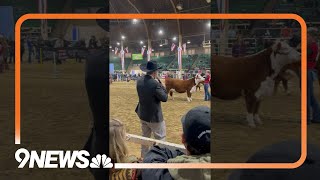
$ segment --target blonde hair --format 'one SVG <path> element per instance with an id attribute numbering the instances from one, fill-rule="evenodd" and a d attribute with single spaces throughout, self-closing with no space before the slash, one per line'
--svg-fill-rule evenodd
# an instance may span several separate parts
<path id="1" fill-rule="evenodd" d="M 116 119 L 111 119 L 109 123 L 109 129 L 110 127 L 109 136 L 109 143 L 110 157 L 113 161 L 113 163 L 124 163 L 126 158 L 128 154 L 128 148 L 127 148 L 125 140 L 126 140 L 126 131 L 124 126 L 122 122 Z"/>

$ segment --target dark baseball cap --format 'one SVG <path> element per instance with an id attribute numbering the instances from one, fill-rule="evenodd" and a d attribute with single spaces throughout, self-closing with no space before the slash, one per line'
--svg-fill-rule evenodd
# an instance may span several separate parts
<path id="1" fill-rule="evenodd" d="M 316 146 L 308 143 L 307 150 L 307 157 L 304 163 L 299 167 L 295 169 L 250 169 L 236 170 L 229 176 L 229 180 L 316 180 L 320 179 L 320 149 Z M 274 144 L 266 147 L 260 150 L 253 155 L 248 159 L 247 163 L 293 163 L 299 160 L 301 153 L 301 145 L 300 141 L 291 140 Z"/>
<path id="2" fill-rule="evenodd" d="M 181 119 L 183 130 L 184 135 L 186 139 L 186 143 L 196 149 L 200 152 L 202 152 L 206 151 L 210 149 L 211 133 L 211 117 L 210 108 L 205 106 L 199 106 L 194 108 L 193 108 L 186 113 Z"/>

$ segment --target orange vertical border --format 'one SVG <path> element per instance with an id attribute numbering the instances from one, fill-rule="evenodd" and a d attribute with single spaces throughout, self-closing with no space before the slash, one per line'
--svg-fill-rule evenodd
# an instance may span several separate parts
<path id="1" fill-rule="evenodd" d="M 15 144 L 21 144 L 21 109 L 20 105 L 21 97 L 20 95 L 21 91 L 20 52 L 20 47 L 21 35 L 20 37 L 21 26 L 24 21 L 32 19 L 95 19 L 163 19 L 237 19 L 290 19 L 298 21 L 301 27 L 301 35 L 302 39 L 301 44 L 302 49 L 301 70 L 302 74 L 301 95 L 301 152 L 301 156 L 299 160 L 294 163 L 155 163 L 151 164 L 143 163 L 138 164 L 126 163 L 116 163 L 114 168 L 125 168 L 148 169 L 173 168 L 194 169 L 291 169 L 299 167 L 305 161 L 307 154 L 307 129 L 306 110 L 307 106 L 306 101 L 306 90 L 307 86 L 306 81 L 306 67 L 307 61 L 306 57 L 307 27 L 303 18 L 295 14 L 27 14 L 20 17 L 16 23 L 15 28 L 15 60 L 16 58 L 15 65 Z"/>

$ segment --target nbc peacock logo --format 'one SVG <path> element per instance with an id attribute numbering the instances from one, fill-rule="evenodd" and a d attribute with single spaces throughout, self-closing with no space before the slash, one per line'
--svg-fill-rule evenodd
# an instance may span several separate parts
<path id="1" fill-rule="evenodd" d="M 106 168 L 111 168 L 113 167 L 113 163 L 111 163 L 111 158 L 107 157 L 104 153 L 103 155 L 97 154 L 96 156 L 91 159 L 90 167 L 93 168 L 101 168 L 99 167 Z"/>

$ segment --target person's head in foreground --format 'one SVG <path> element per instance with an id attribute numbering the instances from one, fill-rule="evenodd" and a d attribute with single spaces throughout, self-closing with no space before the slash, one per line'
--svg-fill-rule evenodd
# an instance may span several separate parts
<path id="1" fill-rule="evenodd" d="M 111 119 L 109 123 L 109 133 L 110 153 L 110 157 L 113 161 L 115 163 L 124 163 L 128 154 L 128 148 L 127 148 L 125 140 L 126 140 L 126 131 L 124 126 L 122 122 L 116 119 Z"/>
<path id="2" fill-rule="evenodd" d="M 176 149 L 174 150 L 167 147 L 163 147 L 155 146 L 147 153 L 143 162 L 146 163 L 211 163 L 210 145 L 211 135 L 211 118 L 210 107 L 200 106 L 194 108 L 189 111 L 182 117 L 181 121 L 183 130 L 182 137 L 182 142 L 186 148 L 186 154 Z M 201 180 L 211 180 L 211 173 L 210 169 L 147 169 L 142 171 L 142 179 L 165 179 L 194 180 L 194 179 Z"/>
<path id="3" fill-rule="evenodd" d="M 183 131 L 182 138 L 182 142 L 186 148 L 188 155 L 200 155 L 208 153 L 210 153 L 211 123 L 210 109 L 208 107 L 204 106 L 199 106 L 194 108 L 189 111 L 183 116 L 181 120 Z"/>
<path id="4" fill-rule="evenodd" d="M 251 170 L 247 169 L 243 170 L 236 170 L 229 176 L 229 180 L 320 180 L 320 149 L 314 145 L 308 144 L 307 151 L 307 157 L 304 163 L 299 167 L 295 169 L 268 169 L 270 170 L 262 169 L 257 169 Z M 257 152 L 252 156 L 248 159 L 247 163 L 294 163 L 300 159 L 301 153 L 301 143 L 298 141 L 287 141 L 279 143 L 268 146 Z"/>
<path id="5" fill-rule="evenodd" d="M 135 163 L 139 161 L 135 156 L 129 156 L 129 152 L 125 142 L 126 140 L 126 131 L 123 123 L 120 121 L 116 119 L 111 119 L 109 122 L 109 139 L 110 149 L 109 147 L 110 153 L 110 157 L 112 161 L 112 163 Z M 127 180 L 132 179 L 132 178 L 137 176 L 137 171 L 134 169 L 112 169 L 109 175 L 109 179 L 114 180 L 120 179 Z"/>

